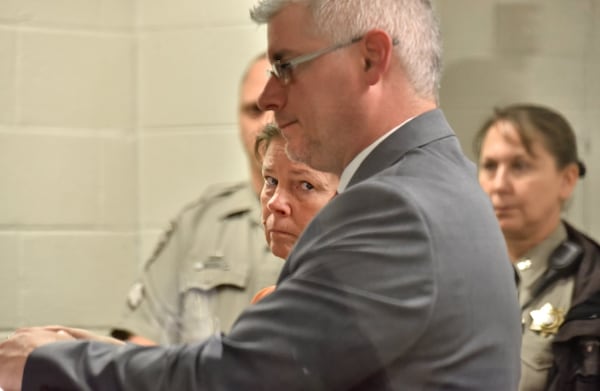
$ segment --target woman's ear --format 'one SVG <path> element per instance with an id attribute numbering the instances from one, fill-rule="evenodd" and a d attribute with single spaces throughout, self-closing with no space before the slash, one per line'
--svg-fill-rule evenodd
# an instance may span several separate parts
<path id="1" fill-rule="evenodd" d="M 579 168 L 576 163 L 571 163 L 561 170 L 561 179 L 560 190 L 559 194 L 563 202 L 570 198 L 575 188 L 579 178 Z"/>
<path id="2" fill-rule="evenodd" d="M 376 84 L 388 70 L 390 65 L 394 46 L 392 38 L 384 31 L 375 29 L 367 32 L 364 36 L 361 43 L 361 54 L 363 57 L 364 70 L 367 78 L 367 82 L 371 85 Z"/>

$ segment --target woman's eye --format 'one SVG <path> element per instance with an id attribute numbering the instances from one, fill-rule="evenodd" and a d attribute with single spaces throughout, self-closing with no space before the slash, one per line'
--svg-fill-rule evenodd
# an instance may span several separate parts
<path id="1" fill-rule="evenodd" d="M 266 185 L 269 186 L 277 186 L 278 182 L 276 179 L 270 176 L 265 176 L 264 179 Z"/>
<path id="2" fill-rule="evenodd" d="M 529 166 L 526 162 L 522 161 L 515 161 L 512 165 L 512 169 L 517 172 L 526 170 Z"/>
<path id="3" fill-rule="evenodd" d="M 481 164 L 481 169 L 485 171 L 492 171 L 496 169 L 497 165 L 495 162 L 491 162 L 487 161 Z"/>
<path id="4" fill-rule="evenodd" d="M 302 182 L 301 183 L 301 188 L 304 190 L 310 190 L 314 189 L 314 187 L 311 183 L 304 181 Z"/>

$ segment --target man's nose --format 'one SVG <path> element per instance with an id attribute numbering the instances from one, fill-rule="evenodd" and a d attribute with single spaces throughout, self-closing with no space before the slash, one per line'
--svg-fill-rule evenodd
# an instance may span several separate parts
<path id="1" fill-rule="evenodd" d="M 258 101 L 258 105 L 262 111 L 271 111 L 276 112 L 280 110 L 285 105 L 286 97 L 286 93 L 285 89 L 280 80 L 275 77 L 276 76 L 271 76 L 268 81 L 259 97 Z"/>

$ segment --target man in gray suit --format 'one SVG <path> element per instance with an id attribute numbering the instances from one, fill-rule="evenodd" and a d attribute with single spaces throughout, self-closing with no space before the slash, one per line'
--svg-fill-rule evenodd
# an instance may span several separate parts
<path id="1" fill-rule="evenodd" d="M 515 390 L 519 379 L 520 321 L 512 271 L 501 234 L 489 202 L 477 183 L 474 165 L 463 156 L 457 139 L 437 107 L 441 52 L 437 27 L 429 0 L 327 0 L 301 1 L 261 0 L 251 13 L 255 21 L 268 24 L 269 55 L 273 73 L 258 103 L 264 109 L 273 110 L 287 142 L 288 155 L 319 169 L 341 174 L 339 193 L 310 223 L 286 263 L 274 292 L 242 314 L 228 336 L 214 336 L 200 344 L 149 348 L 89 341 L 46 342 L 67 337 L 52 330 L 30 329 L 18 333 L 0 346 L 0 385 L 9 391 L 22 389 L 143 390 Z"/>

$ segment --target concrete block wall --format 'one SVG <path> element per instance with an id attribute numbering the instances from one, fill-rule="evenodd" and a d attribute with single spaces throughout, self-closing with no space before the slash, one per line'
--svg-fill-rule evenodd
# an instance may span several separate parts
<path id="1" fill-rule="evenodd" d="M 600 133 L 597 129 L 600 122 L 600 83 L 596 74 L 600 66 L 600 0 L 498 0 L 490 1 L 468 0 L 437 0 L 437 4 L 441 22 L 445 50 L 444 59 L 445 65 L 441 88 L 441 105 L 458 135 L 465 150 L 472 157 L 472 140 L 479 126 L 495 107 L 517 102 L 529 102 L 550 106 L 564 114 L 576 131 L 580 153 L 589 168 L 587 177 L 580 182 L 566 216 L 569 220 L 595 237 L 600 239 L 600 212 L 594 196 L 600 190 L 599 159 Z"/>
<path id="2" fill-rule="evenodd" d="M 212 183 L 246 179 L 246 165 L 237 136 L 237 95 L 239 79 L 248 61 L 265 47 L 265 32 L 251 23 L 247 14 L 252 1 L 158 0 L 68 0 L 41 2 L 34 0 L 0 0 L 0 211 L 0 337 L 17 327 L 35 324 L 65 324 L 105 332 L 119 318 L 127 289 L 167 221 Z"/>
<path id="3" fill-rule="evenodd" d="M 139 46 L 139 152 L 140 194 L 139 198 L 140 224 L 140 259 L 144 259 L 150 254 L 161 231 L 169 220 L 186 204 L 195 200 L 207 186 L 215 183 L 244 180 L 248 177 L 246 159 L 238 136 L 237 111 L 239 82 L 248 62 L 266 48 L 266 30 L 250 21 L 249 8 L 254 4 L 254 0 L 139 0 L 138 5 L 137 41 Z"/>
<path id="4" fill-rule="evenodd" d="M 135 269 L 138 211 L 136 120 L 136 46 L 134 30 L 135 8 L 132 0 L 77 1 L 0 0 L 0 334 L 24 325 L 61 323 L 102 330 L 118 316 L 120 310 L 113 304 L 121 299 Z"/>
<path id="5" fill-rule="evenodd" d="M 265 47 L 265 31 L 249 22 L 248 11 L 254 0 L 54 0 L 0 0 L 0 336 L 21 325 L 61 323 L 105 332 L 118 317 L 127 287 L 167 221 L 211 183 L 246 178 L 246 166 L 237 137 L 236 109 L 238 80 L 248 60 Z M 575 223 L 600 238 L 600 211 L 593 201 L 600 184 L 600 154 L 594 151 L 600 144 L 600 133 L 595 130 L 600 120 L 600 79 L 595 75 L 600 66 L 600 5 L 598 0 L 437 0 L 445 45 L 445 75 L 442 82 L 441 103 L 469 155 L 471 139 L 482 118 L 496 105 L 525 100 L 551 105 L 564 112 L 575 126 L 590 175 L 581 184 L 569 215 Z"/>

